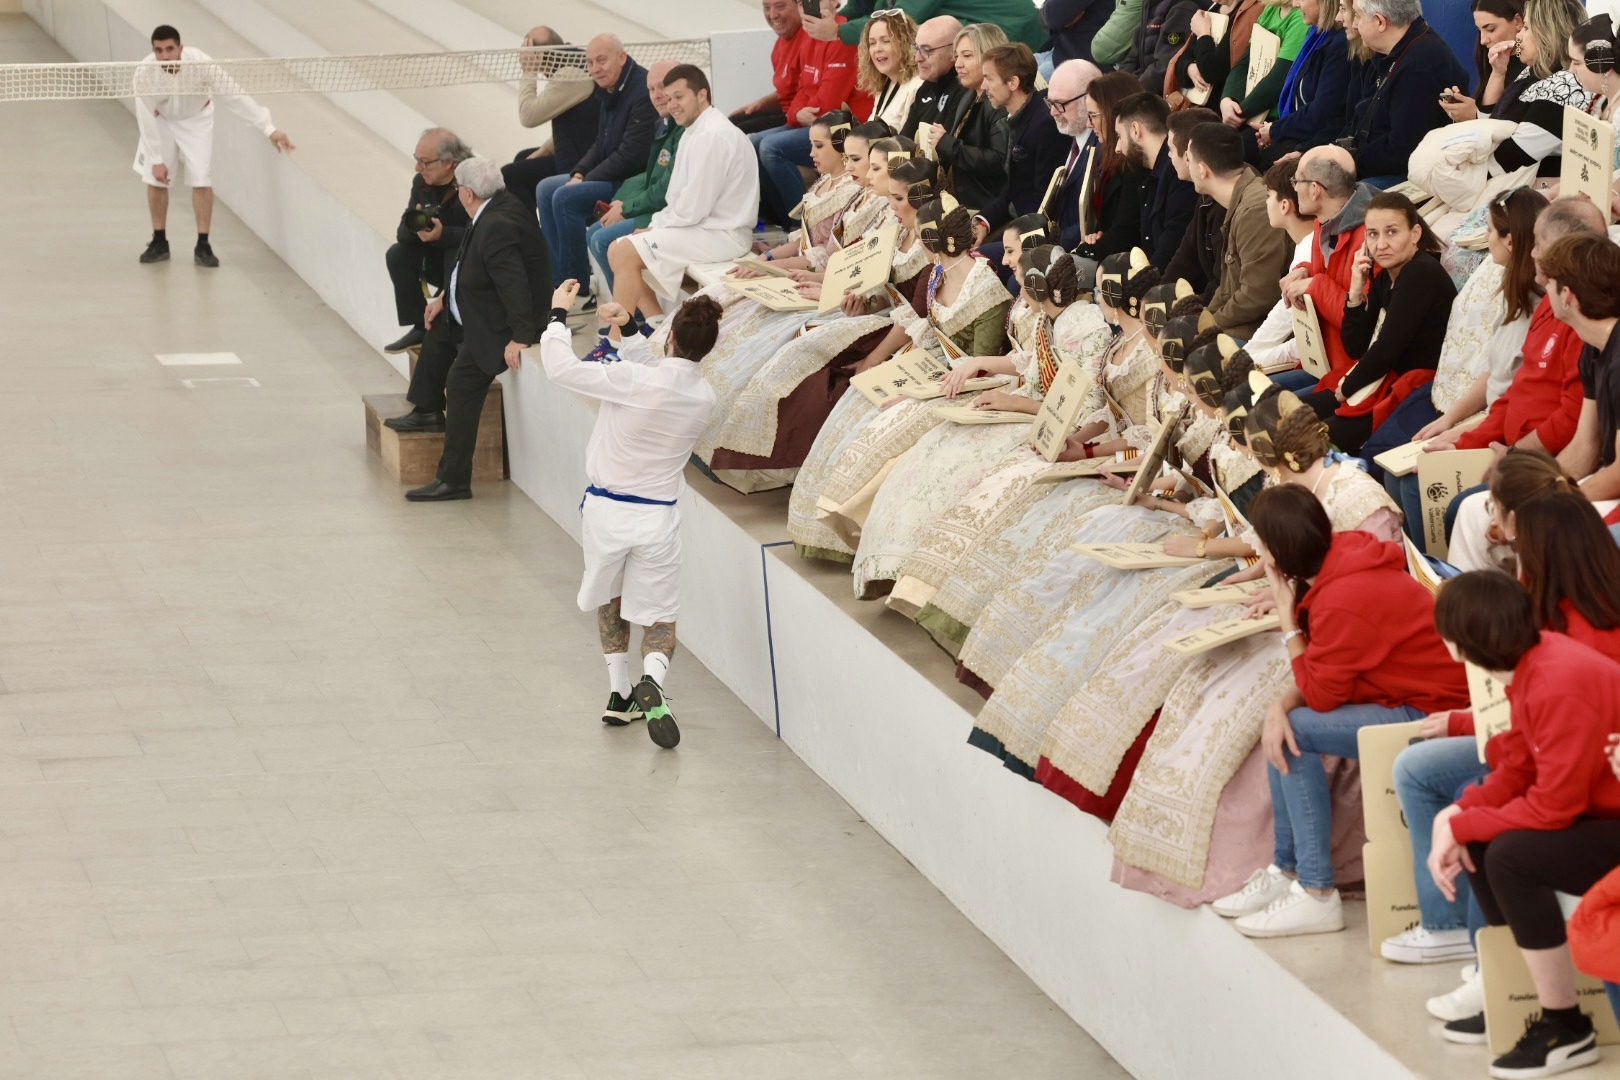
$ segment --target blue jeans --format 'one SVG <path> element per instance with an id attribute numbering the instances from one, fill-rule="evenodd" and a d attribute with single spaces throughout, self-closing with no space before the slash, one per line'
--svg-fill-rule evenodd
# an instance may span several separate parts
<path id="1" fill-rule="evenodd" d="M 1360 727 L 1411 721 L 1425 715 L 1411 705 L 1389 708 L 1374 704 L 1349 704 L 1324 713 L 1300 706 L 1287 714 L 1302 756 L 1290 759 L 1287 776 L 1268 765 L 1268 773 L 1274 817 L 1274 864 L 1284 871 L 1296 872 L 1301 887 L 1326 891 L 1334 887 L 1332 852 L 1331 794 L 1321 755 L 1358 758 L 1359 752 L 1356 735 Z"/>
<path id="2" fill-rule="evenodd" d="M 1617 1019 L 1620 1019 L 1620 984 L 1605 981 L 1604 986 L 1606 991 L 1612 1008 L 1615 1014 Z"/>
<path id="3" fill-rule="evenodd" d="M 1284 389 L 1298 395 L 1312 391 L 1318 382 L 1318 378 L 1302 368 L 1276 373 L 1270 377 L 1272 382 Z"/>
<path id="4" fill-rule="evenodd" d="M 633 220 L 627 219 L 610 226 L 603 226 L 598 223 L 593 223 L 587 228 L 586 239 L 587 248 L 596 266 L 601 272 L 610 292 L 613 286 L 613 274 L 608 260 L 607 249 L 615 239 L 633 233 L 637 226 Z"/>
<path id="5" fill-rule="evenodd" d="M 1454 801 L 1459 788 L 1478 780 L 1486 771 L 1478 759 L 1476 741 L 1472 736 L 1431 739 L 1413 744 L 1397 757 L 1394 768 L 1394 784 L 1409 831 L 1413 852 L 1413 862 L 1422 926 L 1431 930 L 1452 930 L 1466 927 L 1469 892 L 1465 878 L 1460 876 L 1456 901 L 1447 901 L 1434 883 L 1427 864 L 1432 844 L 1433 819 Z"/>
<path id="6" fill-rule="evenodd" d="M 776 209 L 784 216 L 803 199 L 806 191 L 798 166 L 812 166 L 808 129 L 783 126 L 748 135 L 757 152 L 768 195 L 775 203 Z"/>
<path id="7" fill-rule="evenodd" d="M 1412 391 L 1397 407 L 1386 420 L 1375 429 L 1363 445 L 1360 455 L 1366 460 L 1370 474 L 1376 479 L 1385 480 L 1384 472 L 1374 461 L 1375 456 L 1411 441 L 1418 432 L 1440 417 L 1432 404 L 1432 384 L 1422 386 Z"/>
<path id="8" fill-rule="evenodd" d="M 615 185 L 606 181 L 583 181 L 570 185 L 568 176 L 556 175 L 541 181 L 536 185 L 535 196 L 542 232 L 547 244 L 553 281 L 559 283 L 570 278 L 580 281 L 582 288 L 590 281 L 585 242 L 587 226 L 596 201 L 611 201 Z"/>

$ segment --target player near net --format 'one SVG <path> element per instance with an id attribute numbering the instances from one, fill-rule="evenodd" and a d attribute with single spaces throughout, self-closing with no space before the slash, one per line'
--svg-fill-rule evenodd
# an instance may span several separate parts
<path id="1" fill-rule="evenodd" d="M 679 497 L 684 488 L 683 470 L 716 409 L 716 395 L 698 367 L 717 341 L 721 307 L 715 300 L 700 295 L 686 301 L 671 318 L 662 357 L 653 354 L 647 338 L 634 331 L 619 342 L 620 362 L 583 361 L 575 355 L 566 319 L 580 287 L 572 278 L 555 289 L 550 322 L 540 340 L 541 361 L 550 381 L 601 402 L 586 454 L 587 489 L 581 506 L 585 570 L 578 600 L 581 610 L 595 609 L 610 680 L 610 699 L 601 719 L 617 727 L 645 717 L 651 739 L 661 748 L 674 748 L 681 736 L 663 691 L 675 647 L 681 553 Z M 643 678 L 632 688 L 629 678 L 630 625 L 642 625 Z M 615 338 L 631 320 L 628 311 L 609 303 L 597 315 Z"/>
<path id="2" fill-rule="evenodd" d="M 240 87 L 218 67 L 192 66 L 212 60 L 203 50 L 182 45 L 178 29 L 162 24 L 151 33 L 152 50 L 133 76 L 140 140 L 132 167 L 145 183 L 154 236 L 140 258 L 142 264 L 168 260 L 170 253 L 166 232 L 169 192 L 179 175 L 192 187 L 192 200 L 198 235 L 193 261 L 204 267 L 216 267 L 220 264 L 208 240 L 214 201 L 211 177 L 215 99 L 267 136 L 278 151 L 289 152 L 295 148 L 288 136 L 274 127 L 269 111 L 241 91 Z"/>

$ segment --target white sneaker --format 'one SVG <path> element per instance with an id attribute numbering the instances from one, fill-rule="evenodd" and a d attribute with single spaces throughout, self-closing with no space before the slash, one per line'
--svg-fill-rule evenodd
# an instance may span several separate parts
<path id="1" fill-rule="evenodd" d="M 1449 930 L 1430 930 L 1418 925 L 1385 940 L 1381 946 L 1381 956 L 1393 962 L 1411 964 L 1429 964 L 1473 956 L 1475 951 L 1467 929 Z"/>
<path id="2" fill-rule="evenodd" d="M 1239 918 L 1234 925 L 1239 932 L 1251 938 L 1276 938 L 1341 931 L 1344 927 L 1342 902 L 1336 889 L 1325 898 L 1318 898 L 1306 892 L 1298 882 L 1290 882 L 1287 892 L 1262 911 Z"/>
<path id="3" fill-rule="evenodd" d="M 1213 902 L 1210 906 L 1215 913 L 1226 918 L 1236 918 L 1262 911 L 1278 898 L 1286 894 L 1293 880 L 1273 864 L 1253 873 L 1241 889 Z"/>
<path id="4" fill-rule="evenodd" d="M 1454 1022 L 1478 1015 L 1484 1011 L 1484 993 L 1477 963 L 1462 968 L 1462 985 L 1449 993 L 1428 999 L 1426 1007 L 1430 1015 L 1445 1022 Z"/>

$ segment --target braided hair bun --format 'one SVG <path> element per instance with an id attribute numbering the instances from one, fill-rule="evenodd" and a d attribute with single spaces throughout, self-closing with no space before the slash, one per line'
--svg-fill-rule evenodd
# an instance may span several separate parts
<path id="1" fill-rule="evenodd" d="M 1134 248 L 1128 252 L 1119 252 L 1105 258 L 1098 270 L 1096 284 L 1099 295 L 1112 308 L 1134 318 L 1140 317 L 1142 302 L 1148 290 L 1159 282 L 1160 273 L 1151 263 L 1143 249 Z"/>
<path id="2" fill-rule="evenodd" d="M 1046 245 L 1026 251 L 1019 261 L 1024 277 L 1023 287 L 1030 300 L 1037 302 L 1050 301 L 1060 307 L 1067 307 L 1079 297 L 1079 270 L 1073 256 L 1055 245 Z"/>
<path id="3" fill-rule="evenodd" d="M 907 199 L 912 207 L 920 209 L 923 205 L 937 197 L 938 166 L 927 158 L 912 157 L 896 165 L 892 163 L 889 169 L 890 179 L 907 185 Z"/>
<path id="4" fill-rule="evenodd" d="M 1160 355 L 1171 370 L 1179 374 L 1199 334 L 1196 316 L 1181 315 L 1170 318 L 1157 336 L 1160 347 Z"/>
<path id="5" fill-rule="evenodd" d="M 953 256 L 964 254 L 973 244 L 972 213 L 959 205 L 954 196 L 947 192 L 922 204 L 917 209 L 919 236 L 925 249 L 932 253 Z"/>
<path id="6" fill-rule="evenodd" d="M 1042 213 L 1031 213 L 1016 218 L 1004 227 L 1003 232 L 1015 231 L 1025 252 L 1037 247 L 1053 243 L 1057 232 L 1055 224 Z"/>
<path id="7" fill-rule="evenodd" d="M 831 146 L 839 153 L 843 153 L 845 140 L 854 128 L 854 118 L 848 110 L 831 110 L 815 119 L 811 126 L 824 128 L 828 133 Z"/>
<path id="8" fill-rule="evenodd" d="M 1246 381 L 1254 366 L 1249 354 L 1238 346 L 1235 340 L 1224 334 L 1218 334 L 1212 342 L 1196 347 L 1188 354 L 1185 364 L 1185 372 L 1194 393 L 1202 403 L 1211 408 L 1221 408 L 1227 395 L 1239 384 Z"/>
<path id="9" fill-rule="evenodd" d="M 1157 338 L 1171 314 L 1171 310 L 1178 301 L 1193 296 L 1192 286 L 1182 278 L 1172 282 L 1160 282 L 1145 292 L 1142 307 L 1142 319 L 1150 334 Z"/>
<path id="10" fill-rule="evenodd" d="M 1326 456 L 1329 446 L 1328 428 L 1311 408 L 1292 393 L 1273 385 L 1255 398 L 1246 421 L 1247 442 L 1255 459 L 1267 468 L 1285 468 L 1297 475 Z"/>

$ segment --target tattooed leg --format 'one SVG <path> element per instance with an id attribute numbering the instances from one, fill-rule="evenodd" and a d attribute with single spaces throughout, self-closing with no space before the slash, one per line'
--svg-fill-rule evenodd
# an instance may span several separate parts
<path id="1" fill-rule="evenodd" d="M 604 654 L 617 654 L 628 653 L 630 642 L 630 626 L 621 616 L 621 598 L 616 597 L 597 609 L 599 635 Z"/>
<path id="2" fill-rule="evenodd" d="M 672 659 L 677 648 L 676 624 L 672 622 L 660 622 L 647 627 L 643 631 L 641 651 L 644 658 L 653 653 L 661 653 L 667 659 Z"/>

